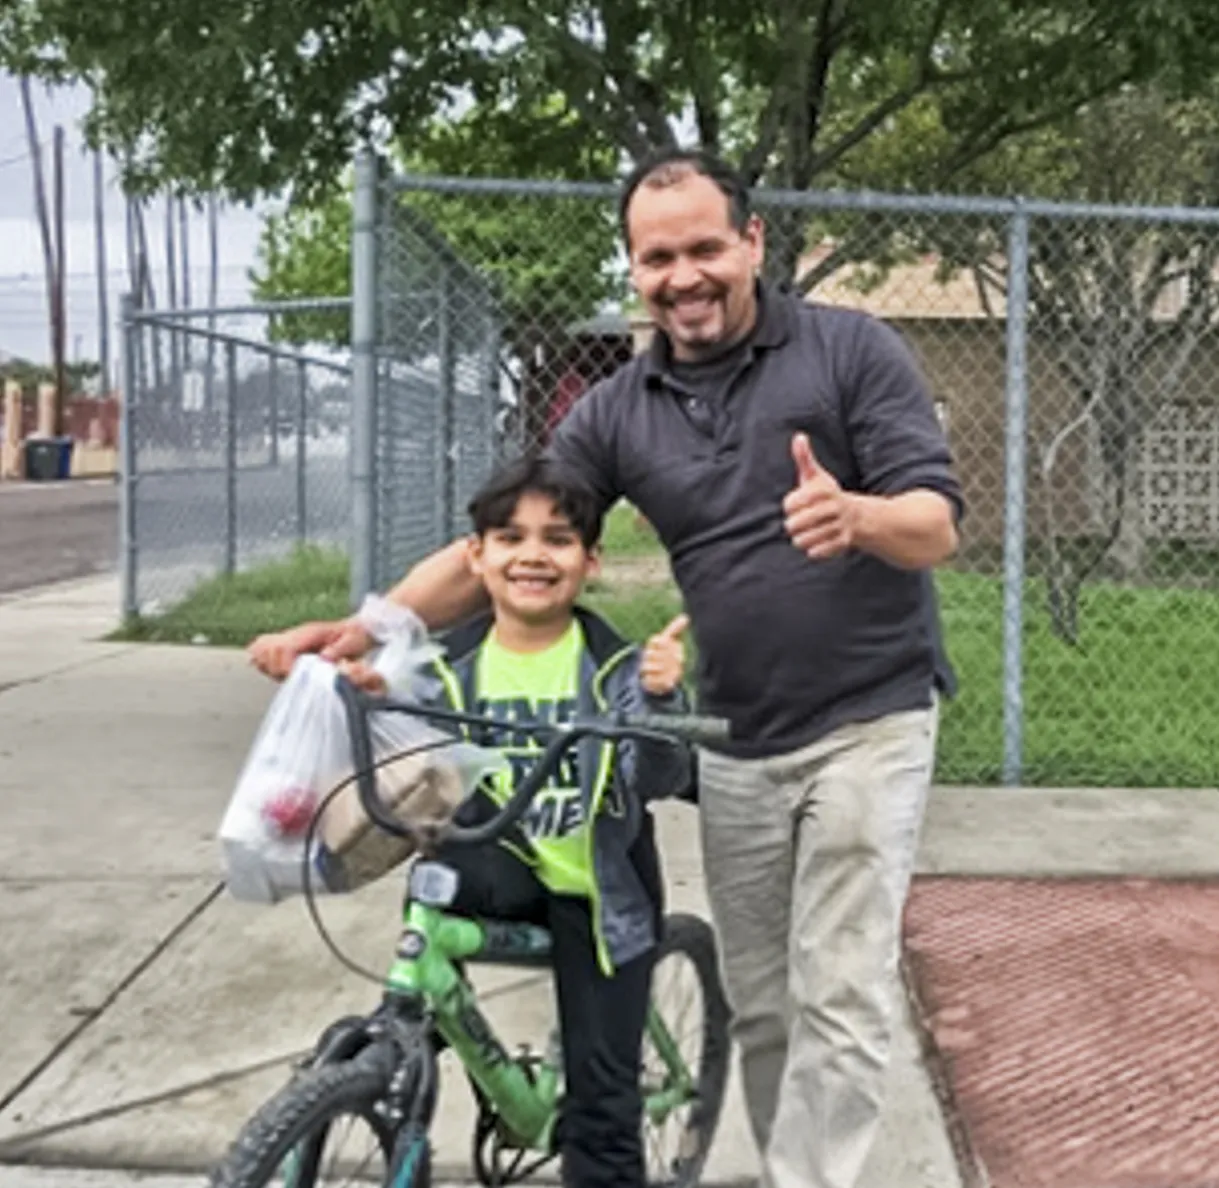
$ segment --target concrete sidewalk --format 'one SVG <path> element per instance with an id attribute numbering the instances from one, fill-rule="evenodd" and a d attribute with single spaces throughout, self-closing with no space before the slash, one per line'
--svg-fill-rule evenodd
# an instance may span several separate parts
<path id="1" fill-rule="evenodd" d="M 231 902 L 219 886 L 215 828 L 272 689 L 233 651 L 99 642 L 116 618 L 117 585 L 106 578 L 0 599 L 0 801 L 8 811 L 0 858 L 0 1163 L 61 1164 L 196 1173 L 218 1157 L 248 1114 L 282 1082 L 289 1065 L 331 1018 L 373 1006 L 379 990 L 338 965 L 319 941 L 300 901 L 264 910 Z M 952 788 L 933 795 L 919 867 L 922 872 L 977 874 L 1212 874 L 1218 865 L 1210 839 L 1219 835 L 1219 809 L 1210 798 L 1175 792 L 1006 791 Z M 956 1188 L 962 1183 L 910 1017 L 903 1011 L 885 1129 L 862 1188 Z M 384 969 L 395 939 L 399 885 L 391 878 L 354 896 L 322 904 L 323 918 L 342 949 L 375 974 Z M 501 971 L 479 973 L 493 1021 L 506 1044 L 543 1040 L 552 1009 L 546 979 Z M 665 805 L 660 824 L 672 905 L 707 915 L 692 809 Z M 450 1077 L 436 1131 L 438 1167 L 445 1176 L 468 1177 L 473 1111 L 465 1085 Z M 733 1183 L 757 1173 L 736 1077 L 706 1180 Z"/>
<path id="2" fill-rule="evenodd" d="M 220 889 L 214 831 L 272 688 L 231 651 L 97 642 L 114 621 L 116 583 L 108 580 L 61 586 L 0 602 L 0 793 L 9 817 L 0 837 L 0 926 L 3 948 L 0 1010 L 0 1160 L 195 1171 L 217 1157 L 252 1110 L 282 1082 L 290 1062 L 335 1015 L 375 1005 L 379 990 L 337 965 L 318 939 L 300 901 L 264 910 L 232 902 Z M 871 1188 L 905 1185 L 945 1188 L 958 1182 L 939 1113 L 908 1025 L 902 1029 L 889 1125 L 868 1177 Z M 391 878 L 352 897 L 323 903 L 323 917 L 342 949 L 371 971 L 383 971 L 396 937 L 399 885 Z M 505 1043 L 544 1041 L 552 1010 L 546 978 L 486 970 L 477 977 L 489 996 L 489 1012 Z M 661 826 L 672 905 L 707 914 L 691 808 L 667 805 Z M 439 1118 L 436 1162 L 448 1174 L 467 1177 L 473 1112 L 465 1084 L 451 1079 Z M 729 1182 L 754 1175 L 756 1164 L 735 1078 L 707 1180 Z"/>

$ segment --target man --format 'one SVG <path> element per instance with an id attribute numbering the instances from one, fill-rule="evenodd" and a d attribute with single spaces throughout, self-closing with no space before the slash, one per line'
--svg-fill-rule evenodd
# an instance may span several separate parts
<path id="1" fill-rule="evenodd" d="M 762 1156 L 764 1188 L 847 1188 L 855 1184 L 877 1131 L 890 1046 L 892 994 L 900 948 L 900 921 L 933 767 L 939 692 L 952 689 L 928 571 L 954 554 L 962 502 L 946 444 L 920 374 L 896 333 L 861 312 L 814 306 L 758 282 L 765 236 L 742 182 L 723 163 L 703 153 L 673 151 L 643 163 L 624 184 L 620 213 L 634 284 L 658 329 L 651 349 L 585 394 L 557 430 L 551 451 L 580 470 L 606 505 L 623 495 L 653 524 L 668 550 L 699 651 L 700 709 L 732 720 L 733 741 L 699 756 L 700 803 L 707 888 L 720 939 L 751 1124 Z M 418 564 L 391 593 L 434 626 L 456 621 L 483 603 L 455 544 Z M 347 655 L 369 645 L 362 626 L 352 623 L 308 625 L 253 644 L 254 661 L 274 675 L 304 649 Z"/>

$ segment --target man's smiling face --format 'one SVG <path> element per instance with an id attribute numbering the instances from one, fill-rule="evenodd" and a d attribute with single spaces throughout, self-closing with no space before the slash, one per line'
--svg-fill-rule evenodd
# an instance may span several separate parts
<path id="1" fill-rule="evenodd" d="M 753 216 L 742 230 L 732 224 L 729 200 L 712 180 L 694 171 L 660 185 L 641 184 L 630 200 L 626 216 L 632 280 L 653 319 L 670 340 L 675 358 L 691 362 L 714 355 L 743 338 L 752 328 L 756 315 L 755 276 L 763 257 L 762 222 Z"/>

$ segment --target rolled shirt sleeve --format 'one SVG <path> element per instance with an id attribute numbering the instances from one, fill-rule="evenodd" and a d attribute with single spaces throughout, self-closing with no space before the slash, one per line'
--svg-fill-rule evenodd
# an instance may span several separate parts
<path id="1" fill-rule="evenodd" d="M 893 495 L 923 488 L 937 492 L 949 499 L 958 522 L 964 514 L 964 502 L 948 442 L 936 413 L 927 384 L 908 346 L 895 330 L 874 318 L 860 318 L 854 345 L 852 373 L 855 379 L 846 392 L 846 419 L 863 493 Z"/>

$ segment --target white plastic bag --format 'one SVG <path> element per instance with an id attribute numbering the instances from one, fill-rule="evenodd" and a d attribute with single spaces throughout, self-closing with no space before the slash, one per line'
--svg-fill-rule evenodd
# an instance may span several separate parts
<path id="1" fill-rule="evenodd" d="M 305 846 L 311 820 L 321 810 L 309 856 L 311 889 L 320 893 L 352 890 L 380 877 L 408 858 L 415 847 L 410 839 L 395 837 L 376 827 L 364 813 L 354 779 L 322 808 L 327 795 L 355 772 L 344 706 L 334 685 L 337 668 L 316 656 L 300 656 L 269 707 L 253 743 L 220 827 L 219 836 L 227 888 L 236 899 L 269 904 L 304 891 Z M 373 713 L 369 720 L 374 762 L 401 752 L 412 752 L 377 769 L 377 783 L 381 801 L 394 816 L 413 822 L 446 820 L 485 775 L 504 765 L 502 754 L 455 740 L 436 745 L 449 737 L 421 717 L 397 712 Z M 388 642 L 372 663 L 388 681 L 392 695 L 410 699 L 418 694 L 419 668 L 437 652 L 417 631 L 404 631 Z"/>

